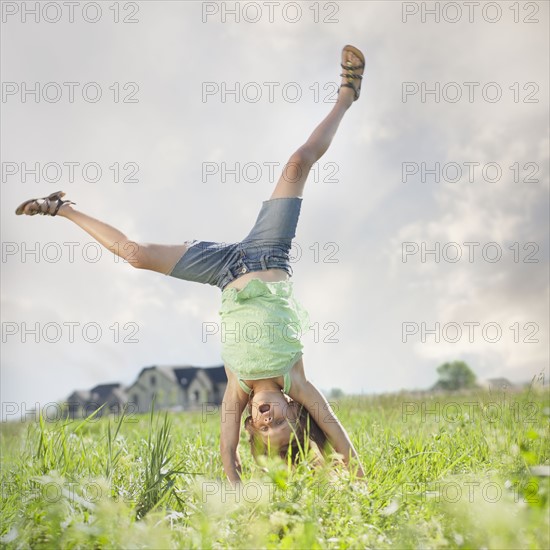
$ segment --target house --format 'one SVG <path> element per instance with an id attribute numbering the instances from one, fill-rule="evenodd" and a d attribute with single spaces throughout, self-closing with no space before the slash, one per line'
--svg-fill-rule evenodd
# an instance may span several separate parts
<path id="1" fill-rule="evenodd" d="M 132 413 L 142 413 L 149 412 L 154 398 L 156 409 L 186 410 L 198 410 L 206 403 L 217 404 L 221 403 L 227 382 L 224 366 L 205 368 L 189 366 L 182 367 L 176 366 L 150 366 L 142 369 L 136 381 L 126 389 L 128 404 L 128 411 Z"/>
<path id="2" fill-rule="evenodd" d="M 73 419 L 82 417 L 87 415 L 86 411 L 87 405 L 91 398 L 91 393 L 87 390 L 76 390 L 65 400 L 64 404 L 66 407 L 66 414 L 69 418 Z"/>
<path id="3" fill-rule="evenodd" d="M 123 387 L 120 383 L 112 383 L 110 384 L 101 384 L 96 386 L 90 390 L 79 390 L 75 391 L 67 398 L 66 403 L 67 416 L 71 418 L 85 417 L 88 416 L 101 407 L 103 407 L 98 415 L 106 413 L 120 413 L 127 401 L 127 397 Z"/>
<path id="4" fill-rule="evenodd" d="M 143 368 L 134 383 L 125 389 L 120 383 L 100 384 L 89 390 L 75 390 L 65 401 L 65 414 L 71 418 L 87 417 L 102 406 L 97 416 L 110 413 L 119 414 L 126 405 L 128 414 L 149 412 L 154 398 L 156 409 L 187 410 L 199 410 L 204 403 L 221 404 L 227 383 L 224 365 L 206 368 L 187 366 L 152 366 Z"/>

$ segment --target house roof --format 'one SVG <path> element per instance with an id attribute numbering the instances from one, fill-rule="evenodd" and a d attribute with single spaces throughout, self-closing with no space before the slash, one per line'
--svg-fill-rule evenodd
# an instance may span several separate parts
<path id="1" fill-rule="evenodd" d="M 182 368 L 173 368 L 174 375 L 175 375 L 178 382 L 184 388 L 188 386 L 193 380 L 200 369 L 196 367 L 186 367 Z"/>
<path id="2" fill-rule="evenodd" d="M 96 386 L 90 390 L 90 393 L 97 395 L 101 399 L 105 399 L 116 389 L 121 387 L 121 383 L 112 383 L 110 384 L 101 384 Z"/>
<path id="3" fill-rule="evenodd" d="M 91 392 L 87 390 L 75 390 L 67 399 L 68 402 L 72 402 L 76 400 L 88 401 L 91 397 Z"/>
<path id="4" fill-rule="evenodd" d="M 227 377 L 224 366 L 222 364 L 221 366 L 206 368 L 202 370 L 208 375 L 212 382 L 217 383 L 227 382 Z"/>
<path id="5" fill-rule="evenodd" d="M 144 372 L 150 370 L 155 370 L 161 373 L 168 378 L 178 383 L 181 387 L 186 388 L 190 385 L 200 370 L 207 375 L 213 383 L 227 382 L 227 377 L 223 366 L 209 367 L 197 367 L 188 365 L 186 366 L 155 366 L 145 367 L 139 372 L 138 380 Z"/>
<path id="6" fill-rule="evenodd" d="M 211 381 L 216 384 L 217 383 L 227 382 L 227 377 L 223 365 L 216 367 L 194 367 L 174 368 L 173 371 L 178 381 L 182 387 L 187 387 L 193 380 L 199 371 L 201 371 L 208 376 Z"/>

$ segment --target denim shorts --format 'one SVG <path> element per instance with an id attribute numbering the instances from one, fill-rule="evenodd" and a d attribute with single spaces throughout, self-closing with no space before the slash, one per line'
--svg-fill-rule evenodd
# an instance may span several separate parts
<path id="1" fill-rule="evenodd" d="M 280 269 L 292 276 L 289 255 L 301 208 L 302 198 L 296 197 L 285 197 L 264 201 L 254 226 L 246 238 L 238 243 L 229 244 L 194 240 L 185 242 L 189 247 L 168 275 L 185 280 L 218 286 L 222 291 L 230 282 L 247 273 L 271 269 Z"/>

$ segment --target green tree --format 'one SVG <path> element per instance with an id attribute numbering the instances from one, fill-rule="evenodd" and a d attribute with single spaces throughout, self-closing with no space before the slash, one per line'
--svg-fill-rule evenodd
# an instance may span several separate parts
<path id="1" fill-rule="evenodd" d="M 476 377 L 474 373 L 466 363 L 462 361 L 455 361 L 450 363 L 448 362 L 441 365 L 437 368 L 439 379 L 437 385 L 440 388 L 451 391 L 475 386 Z"/>

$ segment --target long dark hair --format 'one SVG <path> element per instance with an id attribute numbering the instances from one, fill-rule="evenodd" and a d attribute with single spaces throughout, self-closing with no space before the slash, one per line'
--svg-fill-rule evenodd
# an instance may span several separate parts
<path id="1" fill-rule="evenodd" d="M 290 453 L 292 464 L 299 462 L 301 456 L 307 456 L 309 448 L 313 450 L 316 458 L 315 462 L 322 462 L 328 455 L 328 443 L 326 435 L 304 406 L 285 395 L 288 403 L 288 407 L 297 412 L 295 424 L 291 425 L 292 432 L 288 447 L 288 449 L 277 449 L 277 455 L 285 461 Z M 269 451 L 268 447 L 264 442 L 261 436 L 261 432 L 254 425 L 251 413 L 252 409 L 251 404 L 253 392 L 251 392 L 249 398 L 247 412 L 248 416 L 245 420 L 244 425 L 246 430 L 249 435 L 249 441 L 252 454 L 257 463 L 260 456 L 269 456 Z"/>

